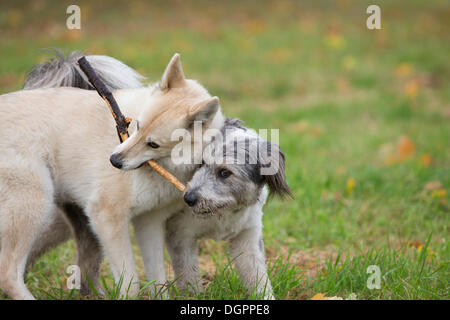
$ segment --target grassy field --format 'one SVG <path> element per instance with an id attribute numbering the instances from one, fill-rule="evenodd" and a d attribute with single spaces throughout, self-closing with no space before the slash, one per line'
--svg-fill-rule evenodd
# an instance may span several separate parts
<path id="1" fill-rule="evenodd" d="M 275 199 L 266 205 L 264 220 L 264 238 L 276 299 L 306 299 L 337 296 L 345 299 L 352 295 L 359 299 L 449 299 L 449 264 L 450 120 L 450 4 L 445 1 L 380 1 L 382 30 L 367 30 L 366 23 L 368 1 L 316 1 L 312 5 L 283 1 L 248 1 L 243 5 L 233 1 L 226 4 L 169 2 L 121 2 L 117 1 L 81 2 L 82 31 L 65 29 L 67 1 L 53 2 L 44 1 L 1 3 L 0 89 L 2 93 L 20 89 L 27 69 L 47 56 L 38 49 L 48 47 L 82 50 L 88 53 L 112 55 L 137 69 L 152 81 L 158 81 L 173 52 L 180 52 L 187 77 L 200 80 L 212 94 L 220 97 L 225 115 L 242 118 L 246 125 L 255 128 L 280 128 L 280 144 L 287 156 L 287 178 L 295 196 L 295 200 L 283 202 Z M 171 288 L 174 297 L 197 299 L 250 299 L 256 297 L 246 292 L 230 265 L 223 242 L 202 241 L 201 246 L 201 270 L 205 283 L 205 293 L 198 296 L 186 296 Z M 66 267 L 75 263 L 76 256 L 73 242 L 69 242 L 44 255 L 27 275 L 27 285 L 38 299 L 80 298 L 79 293 L 66 289 Z M 367 289 L 369 265 L 379 266 L 381 273 L 380 289 Z M 102 274 L 109 299 L 116 296 L 106 262 Z M 144 279 L 142 260 L 138 257 L 140 276 Z M 141 299 L 149 298 L 144 288 Z"/>

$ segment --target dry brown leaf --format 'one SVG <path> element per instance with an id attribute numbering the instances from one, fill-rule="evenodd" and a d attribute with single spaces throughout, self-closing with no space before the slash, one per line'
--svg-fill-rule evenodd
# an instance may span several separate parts
<path id="1" fill-rule="evenodd" d="M 402 162 L 404 161 L 415 153 L 416 149 L 416 148 L 415 144 L 411 141 L 411 139 L 406 136 L 403 136 L 399 138 L 397 145 L 397 151 L 398 161 Z"/>

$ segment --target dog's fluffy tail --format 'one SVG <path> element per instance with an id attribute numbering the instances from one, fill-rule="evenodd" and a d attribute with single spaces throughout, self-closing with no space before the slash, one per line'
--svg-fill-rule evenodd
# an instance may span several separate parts
<path id="1" fill-rule="evenodd" d="M 65 87 L 75 87 L 85 89 L 94 89 L 83 72 L 78 65 L 77 60 L 84 55 L 80 52 L 75 51 L 65 56 L 60 50 L 54 49 L 55 57 L 31 68 L 28 73 L 23 86 L 23 90 L 42 88 Z M 138 88 L 143 86 L 142 82 L 145 78 L 136 71 L 118 60 L 108 56 L 100 55 L 89 55 L 85 57 L 110 91 L 117 89 L 134 88 Z"/>

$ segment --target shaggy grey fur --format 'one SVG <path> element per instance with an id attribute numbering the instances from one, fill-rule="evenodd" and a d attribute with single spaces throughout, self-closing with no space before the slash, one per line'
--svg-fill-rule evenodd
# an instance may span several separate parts
<path id="1" fill-rule="evenodd" d="M 77 63 L 78 59 L 84 55 L 80 52 L 74 51 L 65 56 L 59 49 L 49 49 L 54 54 L 54 58 L 35 66 L 29 70 L 23 86 L 24 90 L 41 88 L 64 87 L 75 87 L 85 89 L 94 89 Z M 97 55 L 88 55 L 86 58 L 108 89 L 112 91 L 117 89 L 134 88 L 143 87 L 142 82 L 145 78 L 136 71 L 119 61 L 109 56 Z"/>
<path id="2" fill-rule="evenodd" d="M 224 141 L 219 141 L 220 137 L 214 140 L 208 153 L 204 153 L 204 164 L 196 171 L 185 192 L 185 201 L 190 207 L 166 220 L 166 243 L 175 273 L 176 283 L 179 289 L 202 290 L 198 268 L 198 239 L 203 238 L 229 241 L 229 253 L 240 277 L 249 290 L 254 290 L 266 299 L 274 299 L 270 281 L 267 272 L 262 234 L 262 210 L 268 194 L 266 184 L 271 193 L 283 196 L 291 194 L 285 180 L 284 169 L 284 155 L 277 145 L 263 139 L 252 130 L 244 127 L 241 121 L 234 119 L 227 119 L 222 130 Z M 261 171 L 262 166 L 272 164 L 279 170 L 270 175 L 263 175 Z M 229 172 L 224 176 L 223 171 Z"/>

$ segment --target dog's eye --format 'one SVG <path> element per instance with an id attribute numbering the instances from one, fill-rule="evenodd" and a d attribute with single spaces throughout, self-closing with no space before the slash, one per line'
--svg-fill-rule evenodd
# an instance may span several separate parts
<path id="1" fill-rule="evenodd" d="M 158 144 L 152 141 L 151 141 L 147 143 L 148 145 L 149 146 L 154 149 L 156 149 L 160 147 Z"/>
<path id="2" fill-rule="evenodd" d="M 232 172 L 226 169 L 221 169 L 219 172 L 219 176 L 224 179 L 228 178 L 232 173 Z"/>

